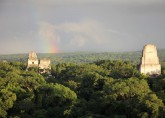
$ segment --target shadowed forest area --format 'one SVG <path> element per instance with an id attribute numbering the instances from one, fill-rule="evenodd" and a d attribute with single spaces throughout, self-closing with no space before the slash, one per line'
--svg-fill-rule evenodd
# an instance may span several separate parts
<path id="1" fill-rule="evenodd" d="M 79 53 L 57 54 L 38 54 L 38 58 L 45 57 L 49 57 L 52 61 L 52 69 L 51 71 L 52 75 L 44 74 L 43 75 L 39 74 L 37 68 L 32 68 L 28 71 L 26 71 L 26 67 L 27 55 L 23 54 L 17 55 L 10 55 L 0 56 L 1 60 L 0 65 L 0 117 L 5 118 L 7 117 L 12 118 L 164 118 L 165 116 L 165 49 L 158 52 L 162 67 L 162 75 L 154 78 L 139 73 L 138 68 L 140 60 L 141 52 L 113 53 Z"/>

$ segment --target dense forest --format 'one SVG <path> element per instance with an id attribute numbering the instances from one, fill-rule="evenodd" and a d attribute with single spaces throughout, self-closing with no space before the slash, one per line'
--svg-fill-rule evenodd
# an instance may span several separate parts
<path id="1" fill-rule="evenodd" d="M 162 61 L 162 74 L 162 75 L 155 77 L 151 77 L 139 73 L 138 69 L 139 63 L 138 63 L 140 52 L 132 53 L 127 53 L 127 56 L 124 56 L 124 53 L 98 53 L 100 54 L 92 53 L 85 53 L 59 54 L 55 57 L 51 54 L 40 54 L 39 57 L 49 57 L 53 59 L 51 75 L 45 73 L 44 75 L 39 74 L 37 68 L 32 68 L 26 71 L 26 66 L 27 55 L 17 55 L 1 56 L 0 69 L 0 117 L 4 118 L 8 117 L 9 118 L 165 118 L 165 64 L 163 61 L 165 59 L 163 55 L 164 51 L 158 53 Z M 58 62 L 54 59 L 59 59 Z"/>

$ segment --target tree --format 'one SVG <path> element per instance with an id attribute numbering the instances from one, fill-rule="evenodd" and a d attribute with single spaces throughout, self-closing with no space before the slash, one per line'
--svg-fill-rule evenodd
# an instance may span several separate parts
<path id="1" fill-rule="evenodd" d="M 56 116 L 57 117 L 65 117 L 62 115 L 64 115 L 69 107 L 70 106 L 73 104 L 71 103 L 77 99 L 77 97 L 76 93 L 71 90 L 68 88 L 62 85 L 58 84 L 45 84 L 41 86 L 40 86 L 35 93 L 36 93 L 35 103 L 36 103 L 38 107 L 45 109 L 47 111 L 47 115 L 50 117 L 54 116 L 55 114 Z M 67 115 L 69 115 L 68 113 Z"/>
<path id="2" fill-rule="evenodd" d="M 105 100 L 105 104 L 106 108 L 105 114 L 112 116 L 119 115 L 124 115 L 127 117 L 137 117 L 139 116 L 137 115 L 147 111 L 147 113 L 149 115 L 151 114 L 149 110 L 148 112 L 147 110 L 151 107 L 152 114 L 152 115 L 156 115 L 157 112 L 159 112 L 159 107 L 164 105 L 160 99 L 158 99 L 156 95 L 151 94 L 151 91 L 146 80 L 140 80 L 136 78 L 130 78 L 127 80 L 121 80 L 123 79 L 113 81 L 105 84 L 104 89 L 105 97 L 104 95 Z M 145 108 L 141 106 L 138 106 L 141 104 L 145 104 L 149 107 L 147 108 Z M 143 101 L 146 101 L 147 98 L 148 102 L 146 103 Z M 154 99 L 156 103 L 154 105 L 154 101 L 153 101 Z M 151 105 L 148 104 L 147 103 L 150 103 Z M 153 104 L 153 108 L 152 106 Z M 143 108 L 145 109 L 142 109 Z"/>
<path id="3" fill-rule="evenodd" d="M 148 94 L 148 95 L 144 97 L 145 98 L 141 100 L 140 105 L 141 103 L 141 108 L 145 111 L 147 111 L 149 117 L 152 118 L 156 118 L 160 116 L 162 114 L 159 114 L 160 110 L 160 108 L 164 106 L 163 102 L 161 102 L 163 101 L 159 99 L 155 94 L 152 93 Z"/>
<path id="4" fill-rule="evenodd" d="M 13 107 L 13 105 L 16 100 L 16 94 L 15 94 L 10 91 L 6 89 L 1 89 L 0 92 L 0 117 L 1 117 L 5 118 L 7 115 L 7 111 L 8 109 Z"/>

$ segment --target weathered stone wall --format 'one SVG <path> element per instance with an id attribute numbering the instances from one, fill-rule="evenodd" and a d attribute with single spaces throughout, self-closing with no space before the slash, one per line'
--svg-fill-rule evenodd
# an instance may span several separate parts
<path id="1" fill-rule="evenodd" d="M 41 59 L 39 65 L 39 71 L 41 74 L 44 73 L 50 73 L 51 67 L 51 61 L 48 59 Z"/>
<path id="2" fill-rule="evenodd" d="M 149 45 L 145 45 L 143 49 L 142 56 L 142 58 L 140 68 L 140 73 L 142 73 L 152 75 L 160 75 L 161 73 L 161 65 L 159 63 L 159 58 L 158 58 L 156 46 L 155 46 L 151 44 L 147 44 Z"/>
<path id="3" fill-rule="evenodd" d="M 48 59 L 41 59 L 40 61 L 39 68 L 44 69 L 44 68 L 49 69 L 51 68 L 50 63 L 52 62 Z"/>
<path id="4" fill-rule="evenodd" d="M 28 59 L 28 67 L 38 67 L 38 63 L 39 63 L 37 59 L 36 60 Z"/>

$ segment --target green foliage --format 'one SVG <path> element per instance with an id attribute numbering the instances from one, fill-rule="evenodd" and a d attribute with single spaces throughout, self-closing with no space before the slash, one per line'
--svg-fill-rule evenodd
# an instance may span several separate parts
<path id="1" fill-rule="evenodd" d="M 131 117 L 147 117 L 147 116 L 155 118 L 159 116 L 159 109 L 164 106 L 163 102 L 156 96 L 156 94 L 151 93 L 151 91 L 146 80 L 140 80 L 136 78 L 130 78 L 126 80 L 116 80 L 112 82 L 105 84 L 104 88 L 105 96 L 105 103 L 108 108 L 105 112 L 107 115 L 114 116 L 119 114 Z"/>
<path id="2" fill-rule="evenodd" d="M 13 103 L 14 103 L 16 99 L 16 95 L 10 91 L 6 89 L 1 89 L 0 92 L 0 117 L 6 117 L 7 113 L 7 111 L 8 109 L 13 107 Z"/>
<path id="3" fill-rule="evenodd" d="M 58 84 L 45 84 L 47 85 L 43 85 L 38 88 L 37 93 L 37 94 L 41 95 L 42 94 L 43 99 L 45 99 L 44 103 L 45 102 L 48 102 L 44 104 L 58 104 L 57 101 L 51 101 L 54 100 L 59 99 L 62 103 L 63 101 L 65 102 L 72 101 L 77 99 L 77 95 L 72 91 L 68 88 L 62 85 Z M 59 104 L 61 104 L 60 101 Z"/>
<path id="4" fill-rule="evenodd" d="M 127 61 L 118 60 L 114 61 L 104 60 L 100 60 L 105 57 L 99 59 L 92 63 L 76 64 L 78 61 L 74 60 L 76 63 L 60 63 L 52 65 L 52 75 L 40 75 L 37 69 L 32 68 L 26 71 L 26 64 L 19 62 L 0 62 L 0 117 L 4 118 L 8 117 L 15 118 L 73 118 L 119 118 L 165 118 L 165 79 L 164 72 L 161 76 L 153 78 L 138 73 L 138 64 L 127 60 L 127 57 L 123 56 Z M 162 73 L 165 70 L 164 63 L 162 63 Z M 69 54 L 66 60 L 70 59 L 73 61 Z M 87 59 L 83 62 L 91 62 L 90 59 L 88 61 Z M 82 57 L 88 54 L 82 53 Z M 73 57 L 78 54 L 72 54 Z M 91 57 L 96 56 L 93 53 Z M 132 57 L 132 54 L 128 55 Z"/>

